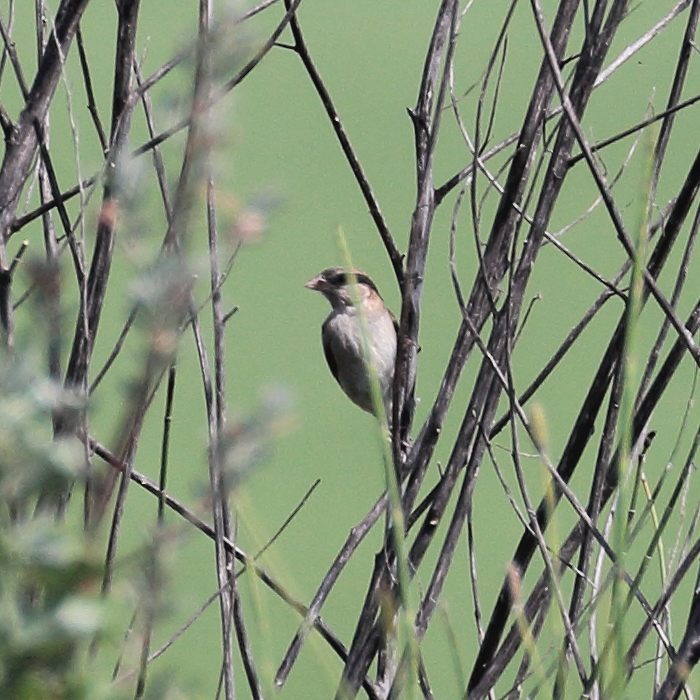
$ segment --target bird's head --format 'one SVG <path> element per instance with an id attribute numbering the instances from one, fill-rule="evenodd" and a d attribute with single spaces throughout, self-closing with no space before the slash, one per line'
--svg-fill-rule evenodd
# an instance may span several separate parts
<path id="1" fill-rule="evenodd" d="M 306 288 L 322 293 L 328 300 L 333 308 L 337 308 L 353 306 L 357 300 L 364 302 L 375 294 L 380 296 L 376 286 L 366 274 L 357 268 L 335 267 L 326 269 L 305 283 Z"/>

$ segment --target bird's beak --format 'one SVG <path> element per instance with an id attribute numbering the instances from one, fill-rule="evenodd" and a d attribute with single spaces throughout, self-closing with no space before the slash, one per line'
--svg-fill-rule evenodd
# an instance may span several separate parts
<path id="1" fill-rule="evenodd" d="M 322 291 L 323 288 L 324 290 L 325 280 L 322 275 L 318 275 L 304 283 L 304 286 L 308 289 L 316 291 Z"/>

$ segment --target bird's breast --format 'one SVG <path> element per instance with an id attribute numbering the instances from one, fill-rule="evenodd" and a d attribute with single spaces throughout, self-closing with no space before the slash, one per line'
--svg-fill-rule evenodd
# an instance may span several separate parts
<path id="1" fill-rule="evenodd" d="M 363 320 L 356 312 L 352 313 L 344 310 L 339 310 L 334 312 L 327 318 L 322 330 L 324 347 L 330 356 L 329 362 L 338 382 L 353 402 L 368 412 L 372 412 L 371 394 L 366 365 L 368 359 L 376 369 L 382 392 L 385 396 L 390 388 L 394 366 L 396 350 L 396 336 L 391 318 L 388 314 L 378 315 L 368 314 Z M 365 359 L 365 343 L 370 353 L 370 358 Z"/>

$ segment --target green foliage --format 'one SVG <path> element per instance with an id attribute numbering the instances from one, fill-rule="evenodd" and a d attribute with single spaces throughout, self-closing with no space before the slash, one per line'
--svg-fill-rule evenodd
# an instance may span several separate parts
<path id="1" fill-rule="evenodd" d="M 74 700 L 96 696 L 86 663 L 90 642 L 102 629 L 102 610 L 97 595 L 100 566 L 86 534 L 44 507 L 46 503 L 61 502 L 74 482 L 80 479 L 84 458 L 81 444 L 74 438 L 53 438 L 51 425 L 58 416 L 81 408 L 75 399 L 48 380 L 36 375 L 6 352 L 0 355 L 0 588 L 0 698 L 44 698 Z"/>

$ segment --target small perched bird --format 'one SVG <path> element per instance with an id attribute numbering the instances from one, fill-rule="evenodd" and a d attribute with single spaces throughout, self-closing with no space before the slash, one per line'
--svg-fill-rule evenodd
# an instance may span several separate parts
<path id="1" fill-rule="evenodd" d="M 391 421 L 392 389 L 397 343 L 398 322 L 385 304 L 372 280 L 360 270 L 337 267 L 327 269 L 305 283 L 305 287 L 322 293 L 331 304 L 332 310 L 322 325 L 322 344 L 327 363 L 334 377 L 350 400 L 365 411 L 374 414 L 367 363 L 371 362 L 375 367 L 388 421 Z M 369 352 L 369 358 L 365 357 L 363 333 L 367 333 L 366 342 Z"/>

